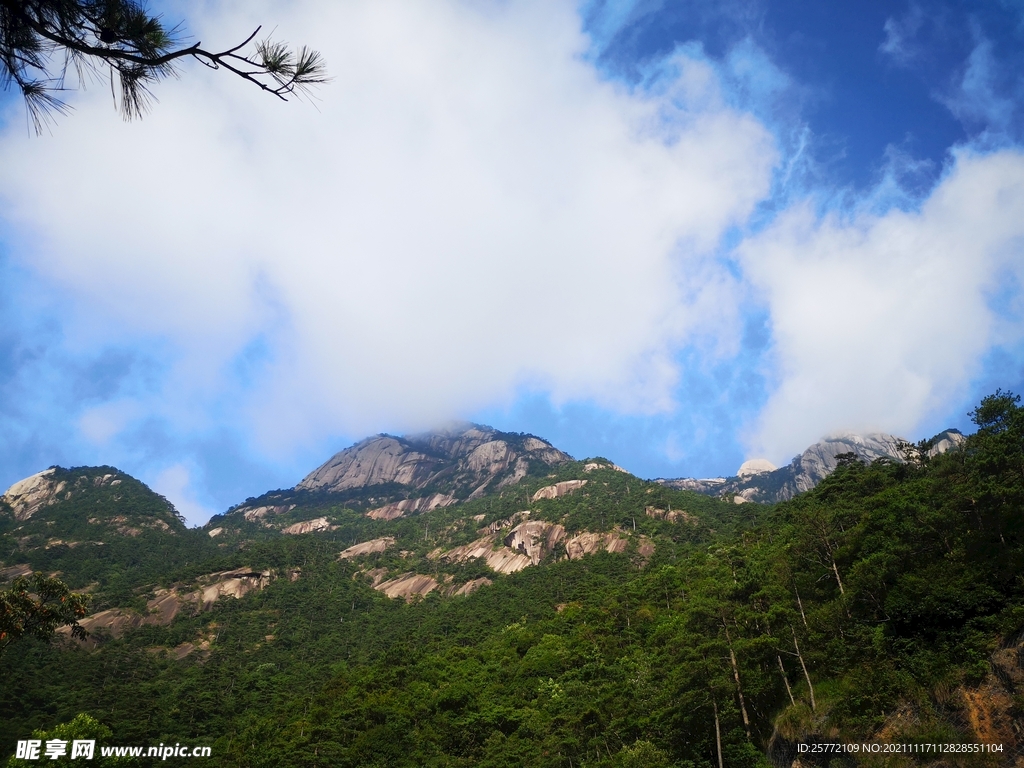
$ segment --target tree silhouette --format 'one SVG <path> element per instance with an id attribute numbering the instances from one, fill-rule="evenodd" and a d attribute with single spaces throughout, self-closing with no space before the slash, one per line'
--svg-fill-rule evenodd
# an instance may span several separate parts
<path id="1" fill-rule="evenodd" d="M 20 89 L 37 133 L 53 113 L 67 114 L 70 107 L 55 94 L 66 89 L 67 73 L 73 70 L 79 82 L 107 67 L 115 100 L 125 120 L 142 117 L 153 99 L 148 86 L 164 77 L 175 74 L 175 63 L 190 56 L 212 69 L 224 69 L 285 100 L 290 95 L 327 80 L 322 55 L 303 46 L 296 51 L 271 39 L 258 40 L 259 27 L 239 44 L 220 51 L 209 50 L 200 43 L 183 45 L 180 25 L 169 29 L 136 0 L 0 0 L 0 81 L 5 89 L 13 85 Z"/>

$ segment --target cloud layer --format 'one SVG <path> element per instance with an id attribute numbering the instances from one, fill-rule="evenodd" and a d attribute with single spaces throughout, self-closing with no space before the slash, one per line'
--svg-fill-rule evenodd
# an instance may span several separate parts
<path id="1" fill-rule="evenodd" d="M 984 354 L 992 345 L 1019 342 L 1024 335 L 1019 303 L 1024 267 L 1024 153 L 1009 151 L 980 156 L 964 151 L 955 156 L 949 172 L 919 210 L 817 217 L 807 205 L 784 212 L 772 226 L 740 248 L 744 269 L 771 309 L 777 384 L 750 437 L 752 452 L 784 461 L 830 429 L 879 430 L 913 437 L 920 424 L 930 416 L 941 415 L 965 393 L 965 388 L 977 374 Z"/>
<path id="2" fill-rule="evenodd" d="M 723 231 L 742 222 L 768 190 L 775 154 L 771 137 L 754 119 L 723 106 L 715 74 L 706 63 L 678 55 L 650 87 L 630 90 L 602 79 L 584 57 L 588 44 L 570 3 L 412 3 L 375 0 L 315 7 L 310 3 L 260 9 L 296 38 L 322 48 L 335 80 L 317 93 L 317 109 L 277 103 L 227 75 L 196 70 L 160 87 L 161 102 L 141 124 L 117 125 L 103 89 L 85 93 L 52 136 L 35 141 L 9 131 L 0 148 L 7 221 L 19 234 L 23 260 L 65 289 L 81 319 L 82 342 L 170 340 L 175 368 L 160 399 L 168 417 L 191 420 L 229 392 L 230 405 L 256 421 L 266 442 L 293 444 L 315 433 L 416 427 L 511 396 L 520 385 L 541 387 L 559 399 L 590 398 L 628 412 L 657 412 L 671 408 L 677 347 L 698 335 L 718 337 L 734 322 L 735 279 L 712 258 Z M 87 415 L 82 428 L 108 440 L 134 405 Z M 240 13 L 208 20 L 201 39 L 226 39 L 249 23 Z"/>
<path id="3" fill-rule="evenodd" d="M 229 75 L 192 67 L 156 89 L 161 101 L 142 123 L 121 124 L 104 86 L 75 94 L 76 112 L 39 140 L 10 118 L 0 134 L 0 195 L 6 259 L 0 265 L 0 396 L 1 440 L 26 446 L 24 462 L 116 463 L 149 479 L 194 519 L 308 470 L 309 455 L 370 432 L 417 430 L 460 415 L 513 413 L 505 428 L 563 431 L 576 452 L 601 453 L 641 473 L 690 473 L 691 464 L 715 455 L 733 472 L 740 445 L 779 463 L 831 431 L 879 429 L 912 437 L 962 404 L 987 361 L 1023 350 L 1024 159 L 1009 128 L 1018 102 L 1008 98 L 997 48 L 969 39 L 953 85 L 926 98 L 979 129 L 947 157 L 914 155 L 911 143 L 887 145 L 877 185 L 859 191 L 831 178 L 827 130 L 816 134 L 805 117 L 808 87 L 747 27 L 744 2 L 722 11 L 742 33 L 714 61 L 698 40 L 621 61 L 643 24 L 658 28 L 660 4 L 602 4 L 586 36 L 573 3 L 362 0 L 340 3 L 219 3 L 183 9 L 195 38 L 225 48 L 270 19 L 278 36 L 323 50 L 333 79 L 311 103 L 282 104 Z M 880 17 L 870 54 L 907 70 L 923 62 L 929 26 L 912 12 L 902 23 Z M 215 504 L 203 487 L 230 474 Z M 716 7 L 701 5 L 699 32 Z"/>

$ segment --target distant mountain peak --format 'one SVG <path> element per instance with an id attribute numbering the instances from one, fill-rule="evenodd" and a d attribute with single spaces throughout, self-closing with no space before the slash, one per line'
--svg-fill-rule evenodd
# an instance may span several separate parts
<path id="1" fill-rule="evenodd" d="M 362 440 L 336 454 L 306 477 L 296 486 L 296 490 L 337 492 L 394 483 L 416 491 L 433 491 L 449 495 L 454 499 L 475 498 L 487 491 L 516 483 L 532 471 L 551 467 L 573 459 L 536 436 L 501 432 L 491 427 L 467 422 L 454 422 L 432 431 L 404 436 L 380 435 Z"/>
<path id="2" fill-rule="evenodd" d="M 673 488 L 691 490 L 715 496 L 732 496 L 736 503 L 751 501 L 766 503 L 785 501 L 813 488 L 836 469 L 840 455 L 851 453 L 868 462 L 881 458 L 904 461 L 903 448 L 908 442 L 894 435 L 883 433 L 859 433 L 840 431 L 828 435 L 806 449 L 789 464 L 781 468 L 776 468 L 763 458 L 745 461 L 734 477 L 705 479 L 683 478 L 658 481 Z M 957 429 L 947 429 L 929 440 L 928 456 L 933 456 L 959 446 L 965 438 Z"/>
<path id="3" fill-rule="evenodd" d="M 111 466 L 65 468 L 54 466 L 16 482 L 0 498 L 0 521 L 5 523 L 6 532 L 14 537 L 16 551 L 26 552 L 46 550 L 61 546 L 72 548 L 84 545 L 104 546 L 115 538 L 132 538 L 152 534 L 180 534 L 186 527 L 171 503 L 135 478 Z"/>
<path id="4" fill-rule="evenodd" d="M 774 471 L 778 468 L 766 459 L 752 459 L 744 462 L 737 471 L 736 475 L 742 478 L 749 477 Z"/>

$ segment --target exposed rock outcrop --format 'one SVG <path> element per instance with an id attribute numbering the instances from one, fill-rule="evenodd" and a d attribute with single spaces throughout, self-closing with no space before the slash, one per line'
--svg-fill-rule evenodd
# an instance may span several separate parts
<path id="1" fill-rule="evenodd" d="M 252 522 L 264 522 L 265 517 L 276 515 L 283 514 L 294 508 L 296 504 L 287 504 L 283 505 L 268 505 L 253 507 L 244 507 L 236 511 L 242 514 L 245 520 Z"/>
<path id="2" fill-rule="evenodd" d="M 663 519 L 672 522 L 682 521 L 686 523 L 697 524 L 697 519 L 685 510 L 674 509 L 662 509 L 651 506 L 645 508 L 645 514 L 649 517 L 656 519 Z"/>
<path id="3" fill-rule="evenodd" d="M 498 573 L 513 573 L 521 570 L 533 564 L 530 557 L 505 546 L 497 546 L 493 534 L 481 538 L 469 544 L 457 547 L 441 555 L 446 560 L 453 562 L 464 562 L 471 559 L 483 559 L 492 570 Z"/>
<path id="4" fill-rule="evenodd" d="M 392 520 L 406 515 L 431 511 L 436 508 L 448 506 L 456 501 L 455 496 L 443 494 L 433 494 L 433 495 L 412 499 L 407 499 L 370 510 L 365 514 L 369 518 L 383 520 Z"/>
<path id="5" fill-rule="evenodd" d="M 881 744 L 907 742 L 920 739 L 922 733 L 951 732 L 962 734 L 952 741 L 1000 746 L 992 761 L 982 760 L 975 763 L 948 762 L 946 755 L 938 754 L 931 758 L 925 753 L 913 764 L 929 768 L 950 768 L 954 765 L 995 765 L 1024 768 L 1024 732 L 1021 728 L 1018 701 L 1024 686 L 1024 629 L 1002 643 L 989 657 L 989 671 L 977 686 L 938 687 L 934 694 L 936 707 L 923 707 L 913 699 L 904 700 L 889 714 L 875 731 L 857 739 Z M 800 745 L 835 743 L 835 735 L 820 718 L 816 723 L 796 718 L 787 723 L 784 713 L 776 722 L 776 729 L 768 745 L 768 760 L 778 768 L 806 768 L 830 765 L 826 753 L 809 753 L 800 749 Z M 850 760 L 840 765 L 861 764 Z"/>
<path id="6" fill-rule="evenodd" d="M 539 438 L 505 433 L 480 425 L 460 424 L 444 430 L 402 437 L 382 435 L 364 440 L 337 454 L 301 481 L 295 489 L 340 492 L 352 489 L 394 483 L 416 490 L 433 486 L 456 498 L 469 498 L 483 493 L 488 487 L 516 482 L 527 474 L 531 466 L 551 466 L 570 461 L 570 457 Z"/>
<path id="7" fill-rule="evenodd" d="M 254 591 L 262 590 L 273 581 L 276 576 L 273 570 L 267 570 L 258 572 L 248 568 L 240 568 L 233 570 L 215 573 L 203 578 L 201 582 L 207 582 L 197 591 L 186 595 L 184 599 L 189 600 L 198 599 L 204 610 L 212 606 L 218 599 L 228 596 L 239 599 Z"/>
<path id="8" fill-rule="evenodd" d="M 142 534 L 144 529 L 157 530 L 174 534 L 170 526 L 163 520 L 157 518 L 149 520 L 139 520 L 130 518 L 125 515 L 118 515 L 108 518 L 89 518 L 88 523 L 95 525 L 113 525 L 119 534 L 130 537 L 136 537 Z"/>
<path id="9" fill-rule="evenodd" d="M 729 478 L 720 477 L 718 478 L 711 478 L 699 479 L 691 478 L 659 479 L 655 481 L 678 490 L 689 490 L 708 495 L 718 495 L 728 486 L 730 482 Z"/>
<path id="10" fill-rule="evenodd" d="M 494 521 L 484 528 L 479 529 L 478 533 L 482 535 L 497 533 L 503 529 L 511 527 L 524 520 L 530 517 L 530 510 L 523 510 L 515 513 L 508 518 Z M 485 515 L 479 515 L 473 519 L 478 522 L 486 517 Z"/>
<path id="11" fill-rule="evenodd" d="M 16 520 L 21 521 L 27 520 L 40 509 L 56 502 L 67 485 L 66 481 L 59 481 L 55 479 L 56 469 L 52 467 L 15 483 L 0 498 L 9 505 Z"/>
<path id="12" fill-rule="evenodd" d="M 337 528 L 328 521 L 326 517 L 320 517 L 314 519 L 298 522 L 282 529 L 282 534 L 295 535 L 325 530 L 333 530 Z"/>
<path id="13" fill-rule="evenodd" d="M 19 564 L 0 569 L 0 583 L 12 581 L 21 576 L 28 576 L 32 574 L 33 570 L 31 566 L 27 564 Z"/>
<path id="14" fill-rule="evenodd" d="M 468 595 L 480 588 L 493 583 L 491 579 L 484 577 L 477 578 L 461 584 L 443 583 L 430 576 L 408 572 L 387 581 L 381 581 L 378 577 L 373 584 L 373 588 L 384 593 L 391 598 L 402 598 L 409 602 L 437 590 L 446 597 L 463 596 Z M 450 581 L 451 577 L 445 577 L 445 582 Z"/>
<path id="15" fill-rule="evenodd" d="M 932 457 L 960 447 L 967 438 L 957 430 L 950 430 L 946 430 L 933 438 L 931 447 L 927 451 L 927 456 Z"/>
<path id="16" fill-rule="evenodd" d="M 49 547 L 64 545 L 72 547 L 88 543 L 95 537 L 114 535 L 136 537 L 148 531 L 157 531 L 164 534 L 176 534 L 185 529 L 183 521 L 168 501 L 137 480 L 111 466 L 72 468 L 51 467 L 15 483 L 0 498 L 0 516 L 11 515 L 21 524 L 10 533 L 22 533 L 18 540 L 20 545 L 45 538 Z M 102 532 L 84 535 L 79 523 L 84 512 L 89 525 L 107 529 Z"/>
<path id="17" fill-rule="evenodd" d="M 409 603 L 418 596 L 424 596 L 437 589 L 440 585 L 438 581 L 432 577 L 410 572 L 393 579 L 376 584 L 373 588 L 384 593 L 391 598 L 403 597 Z"/>
<path id="18" fill-rule="evenodd" d="M 516 526 L 503 540 L 504 545 L 513 551 L 520 553 L 529 558 L 532 565 L 537 565 L 544 558 L 551 554 L 557 545 L 565 536 L 565 530 L 563 526 L 545 521 L 527 521 Z"/>
<path id="19" fill-rule="evenodd" d="M 809 447 L 786 468 L 793 477 L 784 487 L 794 495 L 809 490 L 834 471 L 838 464 L 838 455 L 852 453 L 863 460 L 870 461 L 880 458 L 902 459 L 900 448 L 901 439 L 889 434 L 877 433 L 862 435 L 850 433 L 841 433 L 827 437 Z"/>
<path id="20" fill-rule="evenodd" d="M 543 499 L 552 499 L 559 498 L 575 491 L 584 486 L 588 481 L 584 479 L 574 479 L 560 482 L 547 486 L 541 488 L 533 494 L 532 500 L 537 501 Z"/>
<path id="21" fill-rule="evenodd" d="M 471 580 L 460 585 L 452 585 L 445 590 L 445 596 L 451 596 L 468 595 L 480 588 L 480 587 L 492 584 L 492 580 L 486 577 L 481 577 L 476 579 Z"/>
<path id="22" fill-rule="evenodd" d="M 746 478 L 774 471 L 778 468 L 775 465 L 765 459 L 751 459 L 743 463 L 737 471 L 737 476 L 741 478 Z"/>
<path id="23" fill-rule="evenodd" d="M 657 481 L 679 490 L 692 490 L 709 495 L 731 497 L 735 503 L 755 502 L 770 503 L 788 500 L 799 493 L 812 489 L 835 470 L 839 463 L 838 456 L 852 453 L 862 461 L 869 462 L 881 458 L 902 461 L 906 459 L 903 450 L 907 443 L 899 437 L 883 433 L 857 434 L 845 432 L 829 436 L 809 447 L 787 466 L 776 469 L 764 459 L 755 459 L 743 463 L 735 477 L 705 479 L 683 478 Z M 965 438 L 957 430 L 947 430 L 932 438 L 927 454 L 933 456 L 959 446 Z"/>
<path id="24" fill-rule="evenodd" d="M 74 483 L 70 483 L 66 471 L 55 467 L 51 467 L 13 484 L 0 498 L 10 506 L 16 520 L 23 521 L 27 520 L 40 509 L 71 497 L 74 489 L 85 483 L 94 487 L 116 487 L 123 481 L 114 473 L 107 473 L 90 477 L 86 475 L 78 477 Z"/>
<path id="25" fill-rule="evenodd" d="M 113 609 L 108 609 L 86 617 L 78 623 L 91 635 L 81 643 L 89 647 L 95 647 L 98 642 L 96 631 L 119 639 L 127 630 L 146 625 L 169 625 L 184 606 L 192 606 L 192 610 L 209 610 L 220 598 L 229 597 L 239 599 L 254 591 L 262 590 L 277 577 L 273 570 L 254 571 L 249 567 L 209 574 L 200 578 L 198 588 L 184 593 L 179 587 L 155 589 L 153 598 L 148 601 L 146 613 L 142 614 Z M 62 627 L 56 631 L 70 637 L 70 627 Z M 297 576 L 297 571 L 293 571 L 288 574 L 291 581 Z"/>
<path id="26" fill-rule="evenodd" d="M 628 471 L 619 466 L 609 462 L 599 461 L 601 462 L 594 461 L 596 462 L 587 462 L 584 466 L 584 471 L 587 472 L 604 469 L 609 469 L 628 474 Z"/>
<path id="27" fill-rule="evenodd" d="M 528 521 L 529 511 L 522 511 L 505 520 L 496 521 L 480 531 L 483 535 L 474 542 L 454 548 L 446 553 L 440 550 L 431 553 L 431 557 L 441 557 L 450 562 L 464 562 L 471 559 L 483 559 L 490 568 L 498 573 L 512 573 L 537 564 L 552 553 L 557 545 L 566 536 L 563 526 L 545 521 Z M 499 540 L 499 535 L 514 523 L 513 528 Z"/>
<path id="28" fill-rule="evenodd" d="M 571 560 L 580 559 L 586 555 L 593 554 L 602 550 L 612 553 L 620 553 L 625 552 L 628 546 L 627 534 L 623 531 L 617 529 L 606 533 L 581 532 L 569 539 L 565 544 L 566 555 Z"/>
<path id="29" fill-rule="evenodd" d="M 391 536 L 387 536 L 360 543 L 347 548 L 338 555 L 338 558 L 343 560 L 365 555 L 383 552 L 395 544 L 395 538 Z"/>
<path id="30" fill-rule="evenodd" d="M 553 555 L 560 544 L 564 544 L 566 556 L 570 559 L 576 559 L 600 551 L 619 553 L 627 551 L 629 533 L 620 529 L 605 533 L 581 532 L 568 539 L 563 525 L 547 522 L 526 520 L 517 524 L 503 536 L 508 524 L 528 516 L 529 512 L 520 512 L 510 520 L 498 521 L 487 528 L 480 530 L 484 535 L 469 544 L 456 547 L 446 552 L 439 549 L 429 554 L 431 558 L 439 557 L 451 562 L 464 562 L 471 559 L 483 559 L 489 568 L 498 573 L 513 573 L 538 564 Z"/>

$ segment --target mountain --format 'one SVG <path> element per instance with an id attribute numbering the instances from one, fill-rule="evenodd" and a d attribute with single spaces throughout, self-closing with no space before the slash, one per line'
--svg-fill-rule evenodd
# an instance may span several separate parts
<path id="1" fill-rule="evenodd" d="M 65 468 L 54 466 L 13 484 L 0 498 L 0 583 L 36 571 L 57 575 L 73 589 L 92 593 L 97 611 L 135 602 L 135 590 L 156 583 L 183 565 L 217 553 L 217 548 L 203 532 L 188 528 L 171 503 L 134 477 L 111 466 Z"/>
<path id="2" fill-rule="evenodd" d="M 396 483 L 421 492 L 428 489 L 447 494 L 452 498 L 478 498 L 489 489 L 496 490 L 519 481 L 532 471 L 549 468 L 572 460 L 570 456 L 556 449 L 549 443 L 533 436 L 500 432 L 489 427 L 473 424 L 462 424 L 438 431 L 403 437 L 383 435 L 366 439 L 336 454 L 296 485 L 297 490 L 321 490 L 337 492 L 374 485 Z"/>
<path id="3" fill-rule="evenodd" d="M 185 530 L 184 522 L 170 503 L 136 479 L 111 466 L 71 468 L 52 467 L 15 483 L 0 498 L 0 519 L 6 518 L 5 533 L 18 534 L 22 547 L 42 546 L 50 548 L 63 544 L 80 544 L 112 535 L 136 537 L 147 531 L 179 533 Z"/>
<path id="4" fill-rule="evenodd" d="M 385 434 L 365 439 L 337 453 L 299 482 L 293 489 L 271 492 L 231 509 L 225 518 L 216 517 L 215 528 L 240 517 L 251 523 L 284 529 L 290 533 L 305 533 L 315 529 L 326 529 L 330 524 L 326 518 L 304 516 L 303 509 L 319 509 L 343 502 L 351 508 L 365 510 L 370 517 L 389 520 L 483 497 L 519 483 L 525 478 L 542 476 L 574 459 L 546 441 L 531 435 L 502 432 L 486 426 L 461 422 L 433 432 L 399 437 Z"/>
<path id="5" fill-rule="evenodd" d="M 842 745 L 941 744 L 978 746 L 976 765 L 1024 766 L 1024 671 L 1024 516 L 1024 409 L 999 392 L 977 409 L 979 432 L 966 438 L 953 433 L 919 449 L 930 461 L 841 461 L 839 455 L 905 450 L 896 440 L 834 435 L 779 471 L 756 459 L 719 485 L 761 482 L 786 469 L 777 485 L 811 483 L 815 486 L 775 505 L 745 504 L 637 478 L 603 459 L 573 460 L 539 439 L 464 424 L 430 435 L 370 438 L 335 456 L 294 488 L 268 492 L 216 517 L 202 529 L 185 529 L 166 500 L 115 468 L 54 468 L 15 485 L 0 501 L 0 581 L 32 569 L 52 573 L 93 597 L 88 641 L 18 639 L 0 655 L 0 758 L 37 730 L 41 740 L 70 738 L 78 715 L 87 715 L 112 730 L 111 744 L 209 745 L 211 766 L 530 766 L 786 768 L 884 763 L 891 755 L 842 755 Z M 905 763 L 934 768 L 960 765 L 947 754 L 920 753 Z"/>
<path id="6" fill-rule="evenodd" d="M 858 434 L 846 432 L 827 437 L 809 447 L 785 467 L 777 468 L 764 459 L 756 459 L 745 462 L 733 477 L 703 479 L 685 478 L 657 480 L 662 484 L 682 490 L 689 490 L 720 497 L 731 497 L 735 503 L 753 502 L 772 503 L 789 500 L 815 487 L 838 467 L 841 456 L 851 454 L 863 462 L 885 459 L 901 462 L 906 460 L 908 451 L 912 453 L 922 448 L 892 435 L 881 433 Z M 926 456 L 932 457 L 961 445 L 965 438 L 958 430 L 950 429 L 942 432 L 925 442 L 923 450 Z"/>

